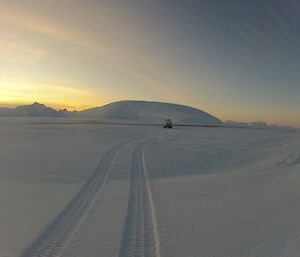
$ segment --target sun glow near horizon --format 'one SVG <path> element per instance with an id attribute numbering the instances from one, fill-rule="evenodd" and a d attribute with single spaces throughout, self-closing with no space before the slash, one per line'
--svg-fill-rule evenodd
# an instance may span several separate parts
<path id="1" fill-rule="evenodd" d="M 23 105 L 29 105 L 35 102 L 38 102 L 44 104 L 57 110 L 62 109 L 75 110 L 80 111 L 86 109 L 103 106 L 104 105 L 115 101 L 126 100 L 146 100 L 161 101 L 158 99 L 146 99 L 122 98 L 122 95 L 109 98 L 99 97 L 99 92 L 96 92 L 92 89 L 88 90 L 86 87 L 74 86 L 65 81 L 63 82 L 40 80 L 24 78 L 15 79 L 17 78 L 0 78 L 0 107 L 7 107 L 11 108 Z M 217 106 L 210 108 L 204 105 L 200 106 L 196 103 L 180 102 L 173 101 L 174 103 L 188 105 L 198 108 L 215 116 L 223 121 L 230 120 L 243 122 L 258 121 L 264 121 L 270 124 L 281 124 L 296 127 L 300 125 L 296 122 L 289 122 L 296 118 L 293 116 L 286 117 L 281 114 L 281 118 L 276 117 L 275 111 L 270 111 L 270 115 L 266 120 L 264 114 L 254 114 L 250 111 L 240 110 L 235 110 L 233 105 L 232 107 L 232 111 L 224 110 Z"/>
<path id="2" fill-rule="evenodd" d="M 256 0 L 246 4 L 230 0 L 225 2 L 205 1 L 180 1 L 164 2 L 156 0 L 152 1 L 95 1 L 71 0 L 39 2 L 34 0 L 22 1 L 1 1 L 0 17 L 0 106 L 13 106 L 31 103 L 37 101 L 56 108 L 64 108 L 81 110 L 124 99 L 169 102 L 193 106 L 212 114 L 223 120 L 255 121 L 259 120 L 286 125 L 300 126 L 300 119 L 294 111 L 300 108 L 298 100 L 300 93 L 298 70 L 300 53 L 299 49 L 300 37 L 297 33 L 297 10 L 278 0 L 264 3 Z M 271 8 L 275 11 L 271 14 L 266 11 Z M 288 22 L 284 22 L 282 18 L 287 16 Z M 294 28 L 286 24 L 295 24 Z"/>
<path id="3" fill-rule="evenodd" d="M 39 102 L 50 106 L 57 109 L 61 109 L 66 108 L 72 110 L 81 110 L 101 105 L 110 101 L 108 99 L 102 98 L 90 90 L 79 87 L 72 86 L 65 82 L 41 81 L 40 80 L 24 79 L 7 78 L 5 79 L 0 79 L 0 105 L 4 107 L 15 107 L 19 105 L 30 104 L 34 102 Z"/>

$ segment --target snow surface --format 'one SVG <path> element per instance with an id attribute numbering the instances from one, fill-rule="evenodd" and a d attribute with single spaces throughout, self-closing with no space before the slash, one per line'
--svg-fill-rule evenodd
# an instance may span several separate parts
<path id="1" fill-rule="evenodd" d="M 128 126 L 59 122 L 54 119 L 9 118 L 0 120 L 0 205 L 0 257 L 39 256 L 91 257 L 98 256 L 141 256 L 145 251 L 149 256 L 196 257 L 227 257 L 254 256 L 291 257 L 300 256 L 300 132 L 296 130 L 176 127 L 170 130 L 151 126 Z M 28 249 L 32 250 L 28 256 Z"/>

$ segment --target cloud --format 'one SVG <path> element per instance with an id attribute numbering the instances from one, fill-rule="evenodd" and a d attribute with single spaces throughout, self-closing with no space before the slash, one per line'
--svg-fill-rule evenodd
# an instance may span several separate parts
<path id="1" fill-rule="evenodd" d="M 82 85 L 74 85 L 74 83 L 62 80 L 40 79 L 32 79 L 24 77 L 0 77 L 0 105 L 7 105 L 8 103 L 11 105 L 27 104 L 36 101 L 40 102 L 61 108 L 62 107 L 69 107 L 82 109 L 82 108 L 94 106 L 104 102 L 100 97 L 95 95 L 94 93 L 87 89 L 82 89 Z"/>
<path id="2" fill-rule="evenodd" d="M 6 24 L 6 26 L 12 27 L 16 29 L 20 29 L 24 31 L 34 33 L 54 39 L 63 41 L 69 44 L 77 45 L 93 52 L 99 54 L 107 56 L 107 55 L 112 53 L 117 50 L 111 46 L 97 40 L 93 39 L 90 35 L 86 35 L 81 31 L 67 26 L 62 24 L 56 23 L 55 20 L 44 17 L 37 13 L 27 10 L 20 9 L 15 6 L 10 7 L 6 6 L 0 9 L 0 24 Z"/>
<path id="3" fill-rule="evenodd" d="M 148 85 L 155 89 L 156 89 L 161 93 L 165 95 L 166 97 L 178 102 L 187 102 L 187 99 L 184 98 L 182 94 L 175 93 L 179 90 L 174 91 L 176 90 L 173 89 L 167 84 L 146 74 L 132 71 L 127 70 L 127 73 L 137 80 L 144 84 Z"/>
<path id="4" fill-rule="evenodd" d="M 293 17 L 298 17 L 297 8 L 290 6 L 293 1 L 285 1 L 275 0 L 273 1 L 253 1 L 230 16 L 228 20 L 228 26 L 234 37 L 238 43 L 239 47 L 236 48 L 239 52 L 243 60 L 247 63 L 262 57 L 266 58 L 274 56 L 274 54 L 281 50 L 286 51 L 285 45 L 291 40 L 291 34 L 294 41 L 295 40 L 297 32 L 294 27 L 295 22 Z"/>
<path id="5" fill-rule="evenodd" d="M 13 32 L 8 33 L 4 33 L 0 34 L 0 62 L 7 62 L 22 63 L 20 64 L 26 63 L 30 63 L 38 61 L 42 59 L 47 55 L 47 51 L 39 47 L 39 45 L 34 41 L 21 36 Z"/>
<path id="6" fill-rule="evenodd" d="M 63 16 L 60 12 L 56 17 L 53 13 L 42 15 L 44 10 L 34 5 L 30 6 L 18 5 L 14 1 L 1 7 L 0 12 L 0 24 L 11 28 L 17 31 L 21 31 L 25 37 L 29 37 L 44 43 L 48 48 L 49 54 L 56 51 L 60 54 L 64 52 L 58 49 L 63 49 L 71 45 L 79 47 L 79 53 L 83 56 L 91 55 L 96 64 L 101 63 L 111 67 L 118 72 L 126 72 L 126 68 L 135 69 L 137 65 L 149 66 L 150 60 L 155 58 L 146 51 L 142 51 L 135 46 L 131 36 L 135 36 L 137 32 L 133 28 L 135 23 L 126 19 L 121 19 L 115 11 L 107 7 L 107 11 L 102 11 L 97 7 L 100 12 L 95 21 L 100 29 L 92 30 L 89 27 L 95 23 L 86 22 L 79 22 L 82 17 L 75 15 L 79 10 L 74 6 L 75 14 Z M 19 37 L 14 43 L 14 46 L 8 41 L 2 43 L 6 49 L 0 58 L 3 60 L 10 60 L 22 62 L 31 62 L 39 60 L 47 55 L 47 52 L 41 49 L 38 44 L 33 44 L 33 42 L 23 40 Z M 160 82 L 145 75 L 139 74 L 133 74 L 133 78 L 154 86 L 159 88 L 167 94 L 175 97 L 173 92 Z M 134 31 L 133 35 L 125 33 L 123 31 Z M 55 8 L 50 10 L 56 10 Z"/>

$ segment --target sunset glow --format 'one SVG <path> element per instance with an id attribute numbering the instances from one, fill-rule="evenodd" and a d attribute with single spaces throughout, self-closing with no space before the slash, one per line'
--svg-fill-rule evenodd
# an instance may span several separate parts
<path id="1" fill-rule="evenodd" d="M 13 1 L 0 1 L 0 107 L 9 107 L 32 103 L 37 101 L 55 108 L 82 109 L 98 106 L 114 101 L 129 99 L 171 102 L 193 106 L 213 114 L 223 120 L 255 121 L 261 120 L 271 123 L 300 126 L 300 116 L 294 111 L 300 108 L 299 99 L 300 92 L 298 72 L 300 54 L 299 49 L 300 36 L 296 33 L 299 23 L 294 8 L 286 2 L 276 1 L 263 4 L 259 1 L 253 1 L 245 7 L 233 1 L 219 2 L 215 5 L 205 1 L 189 1 L 185 4 L 181 1 L 85 1 L 81 0 L 49 1 Z"/>

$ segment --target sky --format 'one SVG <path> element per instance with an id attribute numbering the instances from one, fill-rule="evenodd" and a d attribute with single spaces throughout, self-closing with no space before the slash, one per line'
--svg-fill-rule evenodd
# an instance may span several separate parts
<path id="1" fill-rule="evenodd" d="M 294 0 L 134 0 L 0 0 L 0 107 L 12 107 L 37 101 L 56 108 L 81 109 L 93 107 L 120 100 L 144 100 L 170 102 L 193 106 L 208 112 L 223 120 L 254 121 L 262 121 L 284 125 L 300 126 L 300 78 L 300 1 Z"/>

